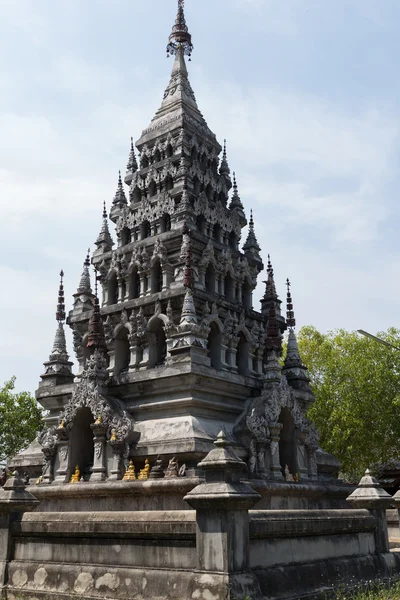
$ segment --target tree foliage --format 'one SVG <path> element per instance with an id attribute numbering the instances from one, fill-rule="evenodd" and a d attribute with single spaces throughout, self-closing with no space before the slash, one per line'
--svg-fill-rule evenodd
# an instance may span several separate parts
<path id="1" fill-rule="evenodd" d="M 30 393 L 26 392 L 22 392 L 18 393 L 14 392 L 15 386 L 15 376 L 12 379 L 6 382 L 0 390 L 0 462 L 4 461 L 28 445 L 35 438 L 36 434 L 42 427 L 42 411 L 36 401 Z"/>
<path id="2" fill-rule="evenodd" d="M 341 460 L 343 472 L 356 478 L 363 474 L 365 468 L 400 457 L 400 351 L 387 347 L 353 332 L 338 330 L 324 334 L 318 332 L 313 326 L 302 327 L 298 335 L 299 348 L 304 363 L 308 368 L 316 400 L 309 412 L 309 416 L 315 423 L 320 433 L 320 444 L 323 449 L 333 454 Z M 400 330 L 392 328 L 385 332 L 377 335 L 400 349 Z"/>

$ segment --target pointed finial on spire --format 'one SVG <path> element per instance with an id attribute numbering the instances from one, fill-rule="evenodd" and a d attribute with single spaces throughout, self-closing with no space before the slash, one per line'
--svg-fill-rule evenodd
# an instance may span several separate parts
<path id="1" fill-rule="evenodd" d="M 287 317 L 286 321 L 289 328 L 292 329 L 294 328 L 296 324 L 291 293 L 290 289 L 291 285 L 291 284 L 288 278 L 286 282 L 287 288 Z"/>
<path id="2" fill-rule="evenodd" d="M 169 37 L 169 42 L 167 46 L 167 56 L 176 54 L 179 48 L 182 50 L 184 54 L 188 56 L 190 62 L 193 49 L 192 39 L 186 23 L 184 11 L 184 0 L 178 0 L 178 10 L 174 26 L 173 25 L 172 31 Z"/>
<path id="3" fill-rule="evenodd" d="M 56 315 L 56 320 L 60 323 L 64 321 L 65 321 L 66 316 L 65 309 L 65 303 L 64 292 L 63 281 L 64 273 L 62 269 L 60 272 L 60 282 L 59 286 L 58 299 Z"/>
<path id="4" fill-rule="evenodd" d="M 69 360 L 67 351 L 65 334 L 64 329 L 64 322 L 66 317 L 65 308 L 64 288 L 63 283 L 64 272 L 61 269 L 56 313 L 57 327 L 51 353 L 50 352 L 49 360 L 44 363 L 45 368 L 45 372 L 41 377 L 43 381 L 50 378 L 57 383 L 64 383 L 73 378 L 71 368 L 72 364 Z"/>
<path id="5" fill-rule="evenodd" d="M 105 252 L 111 249 L 114 244 L 109 230 L 108 223 L 108 217 L 106 205 L 105 200 L 103 204 L 102 222 L 102 226 L 99 234 L 97 239 L 95 243 L 98 249 L 103 248 L 104 253 Z"/>
<path id="6" fill-rule="evenodd" d="M 259 259 L 260 246 L 259 245 L 255 233 L 254 226 L 253 213 L 251 209 L 250 216 L 248 236 L 243 248 L 244 252 L 248 251 L 252 253 L 255 257 Z"/>
<path id="7" fill-rule="evenodd" d="M 91 295 L 92 293 L 90 277 L 89 269 L 90 265 L 90 249 L 88 249 L 86 257 L 83 264 L 83 269 L 80 281 L 77 292 L 77 294 L 82 294 Z"/>
<path id="8" fill-rule="evenodd" d="M 94 269 L 95 273 L 95 294 L 93 300 L 93 312 L 90 318 L 89 323 L 89 334 L 87 343 L 87 347 L 94 350 L 99 349 L 97 350 L 107 351 L 103 323 L 101 316 L 98 295 L 98 280 L 97 271 L 98 270 Z"/>
<path id="9" fill-rule="evenodd" d="M 121 171 L 119 170 L 117 189 L 113 202 L 113 206 L 117 205 L 121 206 L 122 205 L 126 205 L 127 201 L 125 193 L 123 186 L 121 174 Z"/>
<path id="10" fill-rule="evenodd" d="M 263 283 L 267 284 L 266 285 L 266 289 L 264 297 L 265 300 L 271 300 L 275 301 L 279 299 L 278 298 L 274 278 L 274 273 L 270 256 L 268 253 L 267 274 L 267 281 Z"/>
<path id="11" fill-rule="evenodd" d="M 130 150 L 127 166 L 127 171 L 124 180 L 127 185 L 131 185 L 133 178 L 133 174 L 138 170 L 138 166 L 136 158 L 134 146 L 133 137 L 131 137 L 131 141 Z"/>
<path id="12" fill-rule="evenodd" d="M 224 140 L 223 153 L 220 167 L 219 171 L 221 175 L 225 175 L 230 181 L 230 170 L 227 159 L 226 140 L 225 138 Z"/>

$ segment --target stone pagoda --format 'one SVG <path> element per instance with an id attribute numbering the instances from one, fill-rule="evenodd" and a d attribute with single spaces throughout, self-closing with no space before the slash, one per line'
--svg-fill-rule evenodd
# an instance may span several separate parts
<path id="1" fill-rule="evenodd" d="M 56 344 L 48 362 L 36 397 L 49 412 L 46 429 L 40 438 L 45 460 L 43 482 L 67 483 L 79 474 L 84 481 L 120 480 L 130 460 L 137 470 L 145 459 L 184 466 L 180 474 L 196 475 L 196 466 L 210 450 L 222 427 L 248 466 L 251 477 L 283 481 L 315 480 L 337 472 L 338 462 L 318 450 L 316 431 L 305 416 L 313 397 L 297 348 L 292 300 L 288 291 L 288 321 L 282 315 L 270 257 L 266 269 L 266 289 L 259 311 L 254 308 L 253 291 L 264 268 L 251 210 L 248 222 L 235 177 L 228 164 L 226 141 L 222 147 L 200 112 L 189 79 L 184 56 L 190 57 L 193 48 L 184 13 L 183 2 L 178 1 L 178 11 L 166 51 L 174 57 L 171 77 L 156 115 L 134 145 L 132 137 L 125 177 L 120 173 L 109 216 L 104 203 L 102 224 L 92 257 L 88 253 L 67 323 L 72 329 L 78 367 L 74 378 L 65 345 L 63 289 L 57 315 Z M 289 325 L 288 351 L 283 368 L 279 361 L 282 351 L 282 335 Z M 109 218 L 115 226 L 115 243 L 110 232 Z M 242 231 L 248 224 L 247 237 L 241 247 Z M 91 263 L 95 272 L 95 292 L 91 282 Z"/>

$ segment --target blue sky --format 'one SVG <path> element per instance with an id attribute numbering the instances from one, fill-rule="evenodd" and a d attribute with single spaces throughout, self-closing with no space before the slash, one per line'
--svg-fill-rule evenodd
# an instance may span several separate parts
<path id="1" fill-rule="evenodd" d="M 188 71 L 201 111 L 220 141 L 227 137 L 229 165 L 237 172 L 239 190 L 248 214 L 253 207 L 257 234 L 264 255 L 271 254 L 282 299 L 286 277 L 290 276 L 298 325 L 313 324 L 322 330 L 337 328 L 379 330 L 399 325 L 399 117 L 400 78 L 398 74 L 400 2 L 392 0 L 186 0 L 186 15 L 196 49 Z M 92 246 L 100 227 L 102 202 L 110 204 L 116 187 L 118 169 L 125 170 L 131 134 L 137 140 L 159 107 L 173 62 L 165 59 L 165 46 L 176 12 L 176 0 L 57 0 L 0 0 L 0 204 L 3 227 L 0 239 L 0 382 L 16 374 L 18 389 L 35 390 L 52 345 L 55 328 L 55 309 L 59 269 L 64 268 L 67 307 L 77 286 L 87 246 Z M 261 281 L 253 300 L 256 309 L 262 291 Z"/>

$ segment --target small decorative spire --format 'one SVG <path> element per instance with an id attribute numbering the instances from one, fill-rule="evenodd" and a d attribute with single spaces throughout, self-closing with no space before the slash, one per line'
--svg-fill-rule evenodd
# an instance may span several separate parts
<path id="1" fill-rule="evenodd" d="M 190 61 L 193 48 L 192 40 L 186 23 L 184 11 L 184 0 L 178 0 L 178 10 L 176 19 L 170 36 L 169 37 L 169 42 L 167 46 L 167 56 L 177 54 L 178 49 L 182 49 L 184 54 L 188 56 Z"/>
<path id="2" fill-rule="evenodd" d="M 231 201 L 230 206 L 230 210 L 238 210 L 243 212 L 244 215 L 244 208 L 239 195 L 235 172 L 233 172 L 233 192 Z"/>
<path id="3" fill-rule="evenodd" d="M 290 288 L 292 286 L 288 278 L 286 282 L 287 288 L 287 317 L 286 321 L 289 328 L 292 329 L 295 327 L 296 323 L 294 312 L 293 305 Z"/>
<path id="4" fill-rule="evenodd" d="M 256 238 L 255 234 L 254 225 L 253 214 L 252 209 L 250 213 L 250 218 L 248 236 L 243 248 L 244 251 L 249 251 L 253 254 L 257 255 L 259 258 L 260 247 Z"/>
<path id="5" fill-rule="evenodd" d="M 119 171 L 117 190 L 113 200 L 113 206 L 117 205 L 121 206 L 122 205 L 126 205 L 127 201 L 123 186 L 121 175 L 121 171 Z"/>
<path id="6" fill-rule="evenodd" d="M 111 236 L 108 225 L 108 217 L 107 213 L 106 204 L 104 200 L 103 207 L 103 212 L 102 216 L 103 220 L 101 229 L 98 237 L 95 244 L 98 248 L 103 247 L 105 252 L 111 249 L 114 243 Z"/>
<path id="7" fill-rule="evenodd" d="M 281 342 L 281 337 L 277 320 L 276 315 L 275 304 L 272 300 L 269 304 L 268 314 L 268 318 L 266 334 L 266 347 L 267 351 L 275 351 L 280 354 L 282 349 Z"/>
<path id="8" fill-rule="evenodd" d="M 56 319 L 58 323 L 64 322 L 66 317 L 65 308 L 65 303 L 64 292 L 63 281 L 64 273 L 62 269 L 60 272 L 60 280 L 58 296 L 58 301 L 56 315 Z"/>
<path id="9" fill-rule="evenodd" d="M 219 170 L 220 174 L 226 176 L 229 180 L 230 176 L 230 170 L 227 159 L 226 143 L 226 139 L 224 139 L 223 153 L 220 168 Z"/>
<path id="10" fill-rule="evenodd" d="M 263 283 L 267 284 L 266 285 L 266 289 L 264 297 L 265 300 L 271 300 L 275 301 L 279 299 L 278 298 L 274 278 L 274 273 L 269 253 L 268 255 L 267 274 L 267 281 Z"/>
<path id="11" fill-rule="evenodd" d="M 94 350 L 98 349 L 106 352 L 107 350 L 104 331 L 102 318 L 101 318 L 99 302 L 98 297 L 98 279 L 97 272 L 95 269 L 95 294 L 93 300 L 93 312 L 90 318 L 89 323 L 89 334 L 87 343 L 87 347 Z"/>
<path id="12" fill-rule="evenodd" d="M 90 277 L 89 269 L 90 265 L 90 249 L 88 249 L 87 254 L 83 266 L 83 270 L 77 292 L 79 294 L 84 294 L 91 295 L 92 293 Z"/>
<path id="13" fill-rule="evenodd" d="M 137 171 L 138 167 L 137 161 L 136 158 L 134 146 L 133 137 L 131 137 L 131 144 L 129 157 L 127 165 L 127 171 L 131 171 L 133 173 Z"/>
<path id="14" fill-rule="evenodd" d="M 51 353 L 48 361 L 44 363 L 45 368 L 45 372 L 42 376 L 43 380 L 49 377 L 65 377 L 69 378 L 73 377 L 71 369 L 72 364 L 69 360 L 66 344 L 66 340 L 64 328 L 64 322 L 66 317 L 65 306 L 64 288 L 63 283 L 64 272 L 61 269 L 56 314 L 57 327 Z"/>

